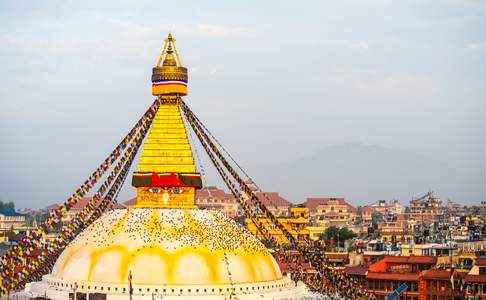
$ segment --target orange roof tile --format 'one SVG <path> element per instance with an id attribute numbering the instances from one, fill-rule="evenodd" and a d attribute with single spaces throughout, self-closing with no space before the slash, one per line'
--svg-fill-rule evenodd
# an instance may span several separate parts
<path id="1" fill-rule="evenodd" d="M 280 196 L 278 192 L 257 192 L 256 194 L 258 199 L 265 205 L 268 206 L 291 206 L 292 204 L 291 202 L 281 196 Z"/>
<path id="2" fill-rule="evenodd" d="M 368 272 L 366 276 L 366 279 L 374 279 L 391 280 L 412 281 L 418 281 L 419 278 L 419 274 L 415 273 L 401 273 L 381 272 Z"/>
<path id="3" fill-rule="evenodd" d="M 423 277 L 427 279 L 433 279 L 446 280 L 450 280 L 451 275 L 451 271 L 446 270 L 430 269 L 423 273 Z"/>

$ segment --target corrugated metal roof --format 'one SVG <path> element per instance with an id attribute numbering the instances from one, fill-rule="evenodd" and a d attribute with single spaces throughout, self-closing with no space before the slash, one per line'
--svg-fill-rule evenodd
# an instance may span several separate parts
<path id="1" fill-rule="evenodd" d="M 13 210 L 0 210 L 0 215 L 9 216 L 25 216 L 25 214 L 19 213 Z"/>

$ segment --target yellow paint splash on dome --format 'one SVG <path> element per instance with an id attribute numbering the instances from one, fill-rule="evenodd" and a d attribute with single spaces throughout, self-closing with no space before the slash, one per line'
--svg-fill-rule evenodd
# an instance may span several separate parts
<path id="1" fill-rule="evenodd" d="M 64 259 L 62 266 L 60 266 L 60 268 L 59 273 L 63 275 L 64 271 L 68 264 L 71 260 L 74 255 L 78 253 L 81 249 L 82 248 L 87 246 L 83 245 L 76 245 L 78 246 L 69 247 L 68 253 Z"/>
<path id="2" fill-rule="evenodd" d="M 119 269 L 123 271 L 120 273 L 122 283 L 127 283 L 127 278 L 130 267 L 137 257 L 138 256 L 145 254 L 153 255 L 159 257 L 166 265 L 169 271 L 168 274 L 169 282 L 173 282 L 173 275 L 170 270 L 173 270 L 175 263 L 172 257 L 173 255 L 157 245 L 157 244 L 152 243 L 143 246 L 139 248 L 130 254 L 126 259 L 127 260 L 122 261 L 122 267 Z M 166 284 L 164 281 L 159 284 Z"/>
<path id="3" fill-rule="evenodd" d="M 92 253 L 90 259 L 90 265 L 88 273 L 88 281 L 91 281 L 92 274 L 95 267 L 98 264 L 99 260 L 100 262 L 99 257 L 107 252 L 113 251 L 114 252 L 119 252 L 121 255 L 121 260 L 122 262 L 129 259 L 129 253 L 127 249 L 124 245 L 116 244 L 99 250 Z M 121 273 L 123 273 L 124 268 L 120 267 Z M 123 282 L 123 275 L 120 279 L 120 282 Z"/>

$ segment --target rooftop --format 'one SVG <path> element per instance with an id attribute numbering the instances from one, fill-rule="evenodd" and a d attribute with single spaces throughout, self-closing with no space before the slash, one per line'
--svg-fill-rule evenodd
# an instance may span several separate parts
<path id="1" fill-rule="evenodd" d="M 280 196 L 278 192 L 257 192 L 256 194 L 258 199 L 265 205 L 268 206 L 291 206 L 292 204 L 291 202 L 281 196 Z"/>
<path id="2" fill-rule="evenodd" d="M 19 213 L 14 210 L 0 210 L 0 215 L 9 216 L 25 216 L 25 214 Z"/>
<path id="3" fill-rule="evenodd" d="M 91 197 L 83 197 L 71 207 L 71 210 L 82 210 L 88 203 L 91 199 Z M 116 202 L 110 206 L 114 209 L 121 209 L 126 207 L 118 202 Z M 50 210 L 52 209 L 56 209 L 61 206 L 58 204 L 53 204 L 46 207 Z M 96 204 L 97 207 L 101 201 L 101 199 L 99 199 Z"/>
<path id="4" fill-rule="evenodd" d="M 309 208 L 309 210 L 316 210 L 316 208 L 320 205 L 332 205 L 332 203 L 336 203 L 339 205 L 343 205 L 347 206 L 349 210 L 356 211 L 356 208 L 347 202 L 346 202 L 344 198 L 307 198 L 305 203 L 305 206 Z"/>
<path id="5" fill-rule="evenodd" d="M 379 279 L 390 280 L 411 281 L 418 281 L 419 277 L 419 273 L 397 273 L 373 272 L 369 272 L 366 276 L 367 279 Z"/>

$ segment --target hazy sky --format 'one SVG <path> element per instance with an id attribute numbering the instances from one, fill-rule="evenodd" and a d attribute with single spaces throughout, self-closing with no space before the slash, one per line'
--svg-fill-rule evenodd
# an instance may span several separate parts
<path id="1" fill-rule="evenodd" d="M 186 101 L 243 165 L 283 161 L 306 155 L 330 145 L 357 142 L 407 150 L 445 163 L 469 177 L 478 199 L 460 199 L 467 201 L 486 200 L 486 17 L 486 1 L 463 0 L 413 1 L 360 0 L 318 1 L 107 1 L 0 1 L 0 180 L 0 200 L 17 202 L 17 207 L 40 207 L 64 200 L 109 153 L 153 100 L 150 91 L 151 68 L 157 59 L 168 31 L 174 32 L 182 60 L 190 71 L 190 94 Z"/>

